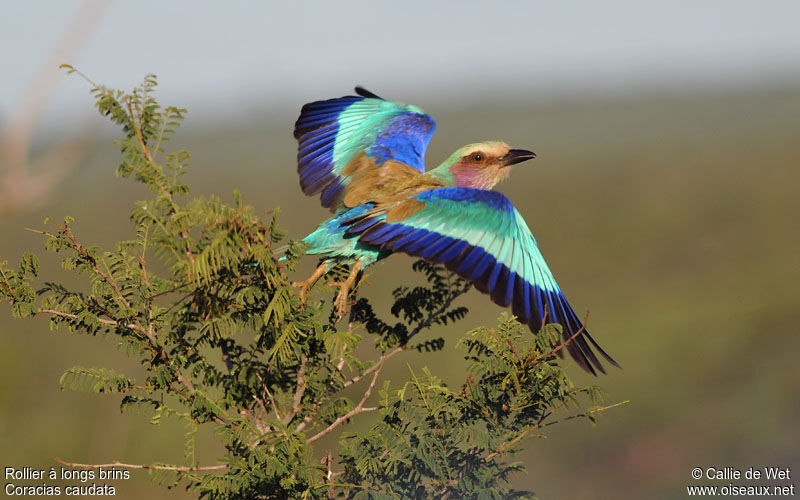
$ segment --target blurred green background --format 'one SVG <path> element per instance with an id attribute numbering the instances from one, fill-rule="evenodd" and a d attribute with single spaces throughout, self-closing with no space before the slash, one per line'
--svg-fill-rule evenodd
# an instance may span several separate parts
<path id="1" fill-rule="evenodd" d="M 389 98 L 419 104 L 436 118 L 439 127 L 426 156 L 434 165 L 461 144 L 492 138 L 538 152 L 537 160 L 517 166 L 510 181 L 500 186 L 525 216 L 562 288 L 578 311 L 591 310 L 589 322 L 594 338 L 625 367 L 596 380 L 573 368 L 576 383 L 599 383 L 608 390 L 608 402 L 630 400 L 629 404 L 605 413 L 595 427 L 581 420 L 554 426 L 546 439 L 532 441 L 522 458 L 530 474 L 516 478 L 517 487 L 533 489 L 541 498 L 672 498 L 684 496 L 692 467 L 800 467 L 800 330 L 800 79 L 784 78 L 733 85 L 720 82 L 624 85 L 611 92 L 532 92 L 527 81 L 518 79 L 510 95 L 487 83 L 452 97 L 444 83 L 431 89 L 407 79 L 370 89 Z M 119 414 L 119 398 L 58 391 L 58 376 L 71 365 L 110 366 L 137 376 L 137 366 L 116 349 L 113 339 L 48 332 L 46 320 L 11 321 L 4 304 L 0 308 L 0 466 L 50 468 L 54 457 L 82 463 L 181 461 L 182 429 L 168 422 L 152 427 L 137 415 Z M 134 78 L 108 83 L 131 88 L 148 71 L 157 71 L 165 88 L 162 103 L 189 106 L 191 120 L 172 145 L 189 149 L 194 157 L 187 181 L 196 194 L 218 194 L 229 202 L 234 188 L 262 213 L 280 205 L 283 225 L 296 238 L 310 232 L 327 212 L 301 194 L 295 174 L 292 121 L 303 102 L 348 93 L 348 88 L 319 81 L 311 94 L 257 102 L 241 114 L 211 107 L 200 100 L 181 101 L 168 65 L 161 71 L 137 60 Z M 132 201 L 146 195 L 138 185 L 113 177 L 118 159 L 113 130 L 100 126 L 91 133 L 91 147 L 53 189 L 0 214 L 0 258 L 15 262 L 24 249 L 41 248 L 41 238 L 23 228 L 40 228 L 43 216 L 76 216 L 75 228 L 88 242 L 105 245 L 133 234 L 127 218 Z M 453 340 L 469 327 L 494 324 L 502 310 L 474 290 L 462 301 L 472 312 L 453 328 L 427 332 L 421 340 L 442 336 L 449 340 L 442 352 L 408 356 L 415 366 L 428 365 L 454 385 L 464 378 L 464 365 Z M 411 258 L 396 256 L 374 266 L 363 292 L 385 307 L 391 289 L 408 281 Z M 40 158 L 79 123 L 55 109 L 35 137 L 31 158 Z M 144 471 L 133 471 L 131 481 L 116 482 L 118 498 L 192 498 L 181 490 L 168 492 L 151 483 Z M 92 104 L 85 85 L 71 83 L 70 106 L 88 110 Z M 45 259 L 42 274 L 49 280 L 71 282 L 53 259 Z M 217 452 L 211 435 L 203 435 L 207 464 Z M 99 82 L 107 81 L 102 65 L 83 69 Z M 289 58 L 307 56 L 304 48 L 279 47 Z M 397 380 L 407 373 L 402 361 L 386 377 Z M 309 258 L 297 276 L 310 272 L 316 260 Z M 339 73 L 333 80 L 366 84 Z M 192 118 L 193 102 L 200 110 L 198 119 Z"/>

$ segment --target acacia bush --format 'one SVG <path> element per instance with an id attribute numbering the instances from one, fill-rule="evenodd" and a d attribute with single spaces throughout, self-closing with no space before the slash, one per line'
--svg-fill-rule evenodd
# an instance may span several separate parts
<path id="1" fill-rule="evenodd" d="M 46 219 L 42 233 L 46 250 L 59 254 L 63 268 L 82 276 L 88 285 L 80 291 L 49 281 L 40 284 L 38 258 L 26 252 L 17 267 L 0 261 L 0 296 L 9 303 L 12 317 L 49 316 L 52 329 L 65 328 L 74 333 L 107 336 L 140 361 L 144 377 L 138 381 L 111 368 L 73 367 L 60 380 L 62 388 L 117 394 L 123 411 L 135 410 L 149 414 L 154 425 L 169 417 L 186 422 L 185 464 L 146 463 L 145 467 L 164 485 L 182 484 L 203 498 L 503 498 L 532 496 L 512 487 L 511 476 L 525 467 L 512 459 L 528 440 L 541 436 L 545 427 L 575 417 L 594 419 L 600 394 L 598 387 L 574 387 L 556 357 L 560 325 L 547 324 L 535 335 L 506 315 L 497 327 L 469 330 L 454 345 L 470 363 L 463 384 L 450 386 L 428 368 L 409 372 L 407 381 L 381 380 L 381 372 L 390 360 L 445 348 L 444 338 L 413 344 L 416 334 L 459 320 L 468 310 L 453 304 L 471 285 L 438 265 L 418 260 L 412 268 L 425 276 L 426 285 L 395 289 L 391 311 L 377 313 L 364 296 L 355 302 L 348 322 L 336 322 L 331 291 L 322 284 L 304 307 L 288 277 L 303 255 L 303 244 L 278 227 L 278 209 L 262 217 L 235 192 L 232 205 L 216 197 L 191 197 L 183 180 L 191 155 L 166 149 L 186 110 L 171 106 L 163 107 L 152 97 L 157 81 L 151 74 L 129 94 L 90 82 L 97 109 L 123 130 L 117 174 L 143 184 L 151 194 L 131 209 L 132 237 L 107 250 L 93 245 L 73 231 L 70 217 L 55 225 Z M 225 451 L 215 464 L 197 464 L 194 435 L 201 426 L 212 426 Z M 320 450 L 317 440 L 333 432 L 339 436 L 339 449 Z M 367 423 L 366 430 L 348 433 L 346 424 L 357 417 Z M 375 349 L 357 348 L 366 341 Z"/>

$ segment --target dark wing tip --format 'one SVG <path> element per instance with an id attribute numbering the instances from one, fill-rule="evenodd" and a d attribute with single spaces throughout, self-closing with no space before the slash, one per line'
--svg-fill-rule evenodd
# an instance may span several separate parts
<path id="1" fill-rule="evenodd" d="M 619 369 L 622 369 L 622 366 L 616 361 L 608 354 L 607 354 L 605 350 L 601 348 L 598 344 L 591 336 L 588 332 L 584 331 L 583 336 L 593 345 L 595 350 L 609 363 Z"/>
<path id="2" fill-rule="evenodd" d="M 570 341 L 567 345 L 567 350 L 576 363 L 584 370 L 589 373 L 596 376 L 598 371 L 603 374 L 606 374 L 606 370 L 601 362 L 595 354 L 595 350 L 609 363 L 617 368 L 621 369 L 620 365 L 598 345 L 585 329 L 571 341 L 568 340 L 574 333 L 569 334 L 563 323 L 561 327 L 566 329 L 563 335 L 563 342 Z M 594 345 L 594 351 L 589 344 Z"/>
<path id="3" fill-rule="evenodd" d="M 354 90 L 355 90 L 356 94 L 363 97 L 370 98 L 374 98 L 378 99 L 385 100 L 379 96 L 360 86 L 356 86 Z"/>

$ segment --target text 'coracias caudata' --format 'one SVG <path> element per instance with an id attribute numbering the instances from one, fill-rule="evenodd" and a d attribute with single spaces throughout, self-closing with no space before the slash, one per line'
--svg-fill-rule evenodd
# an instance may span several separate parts
<path id="1" fill-rule="evenodd" d="M 563 329 L 561 341 L 580 367 L 591 373 L 605 372 L 594 350 L 612 364 L 619 366 L 591 337 L 557 285 L 524 219 L 505 195 L 491 189 L 510 174 L 511 166 L 536 157 L 534 153 L 523 149 L 513 149 L 503 142 L 486 142 L 462 146 L 437 167 L 425 172 L 424 153 L 437 124 L 419 107 L 387 101 L 359 87 L 356 95 L 305 104 L 295 125 L 294 136 L 299 142 L 298 171 L 303 192 L 310 196 L 320 194 L 322 204 L 335 214 L 304 239 L 309 254 L 323 255 L 323 262 L 308 280 L 297 283 L 303 301 L 310 286 L 338 263 L 352 266 L 348 278 L 340 284 L 335 304 L 340 319 L 346 311 L 349 293 L 364 268 L 397 251 L 445 265 L 448 269 L 473 282 L 475 287 L 501 306 L 511 306 L 518 320 L 536 331 L 546 322 L 560 323 Z"/>

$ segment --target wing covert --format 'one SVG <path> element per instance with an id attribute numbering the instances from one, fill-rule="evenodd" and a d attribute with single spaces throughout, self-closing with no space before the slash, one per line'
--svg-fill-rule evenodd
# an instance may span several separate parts
<path id="1" fill-rule="evenodd" d="M 348 232 L 359 235 L 359 240 L 389 250 L 402 252 L 444 264 L 448 269 L 473 282 L 479 290 L 490 295 L 493 301 L 502 306 L 511 306 L 518 320 L 537 332 L 545 321 L 559 323 L 563 326 L 562 342 L 581 332 L 565 347 L 580 366 L 591 373 L 604 370 L 592 347 L 610 363 L 618 366 L 616 362 L 602 350 L 588 333 L 562 293 L 546 263 L 525 221 L 509 200 L 499 192 L 467 188 L 446 187 L 427 191 L 411 197 L 403 203 L 409 204 L 409 209 L 399 211 L 405 215 L 401 220 L 388 219 L 385 212 L 375 212 L 353 220 Z"/>
<path id="2" fill-rule="evenodd" d="M 425 172 L 424 159 L 427 146 L 436 126 L 435 120 L 418 107 L 384 100 L 365 90 L 356 87 L 357 96 L 349 96 L 305 104 L 295 125 L 294 135 L 298 142 L 298 171 L 303 192 L 309 196 L 321 193 L 321 204 L 333 211 L 340 205 L 342 192 L 349 183 L 352 171 L 360 168 L 378 166 L 387 161 L 391 160 L 408 165 L 421 172 Z"/>

